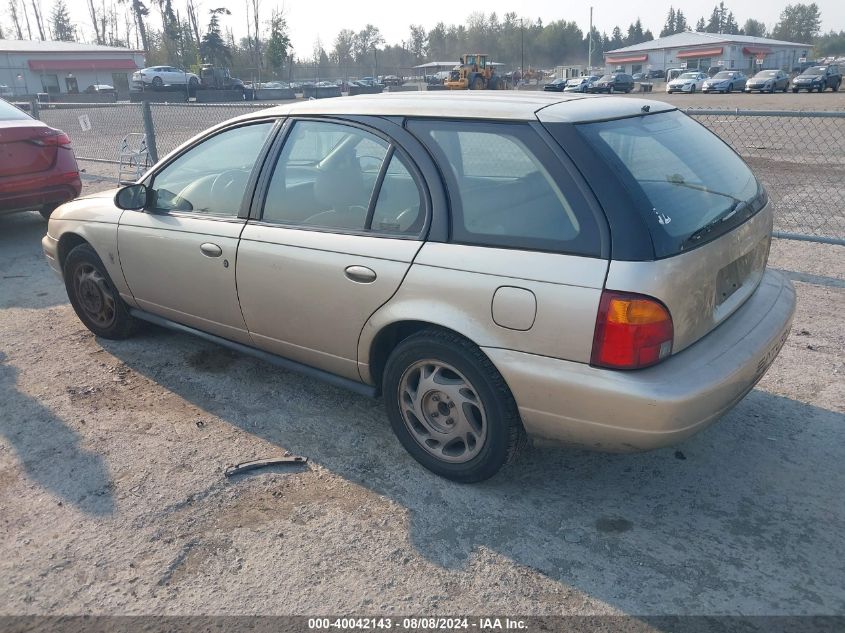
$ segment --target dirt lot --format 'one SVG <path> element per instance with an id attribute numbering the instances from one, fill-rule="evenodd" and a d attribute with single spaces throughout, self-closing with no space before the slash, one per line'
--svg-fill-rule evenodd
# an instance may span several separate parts
<path id="1" fill-rule="evenodd" d="M 280 370 L 190 337 L 152 328 L 126 343 L 97 340 L 80 324 L 67 303 L 64 288 L 42 260 L 39 241 L 46 227 L 35 213 L 0 218 L 0 530 L 0 614 L 412 614 L 497 613 L 520 614 L 845 614 L 845 441 L 845 331 L 845 248 L 776 240 L 770 265 L 791 271 L 799 293 L 798 311 L 787 346 L 760 385 L 717 425 L 676 447 L 640 455 L 603 455 L 568 449 L 531 448 L 517 463 L 483 485 L 461 486 L 437 478 L 417 466 L 392 436 L 380 403 Z M 223 478 L 226 465 L 287 450 L 310 457 L 307 466 Z"/>

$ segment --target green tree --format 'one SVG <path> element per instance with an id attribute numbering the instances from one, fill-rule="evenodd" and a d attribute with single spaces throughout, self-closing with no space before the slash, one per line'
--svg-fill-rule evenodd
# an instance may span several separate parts
<path id="1" fill-rule="evenodd" d="M 367 24 L 364 28 L 356 34 L 353 46 L 355 60 L 360 63 L 375 62 L 374 53 L 377 49 L 378 45 L 384 43 L 384 39 L 379 29 L 371 24 Z"/>
<path id="2" fill-rule="evenodd" d="M 72 23 L 67 7 L 64 0 L 57 0 L 53 6 L 50 18 L 50 29 L 54 40 L 59 41 L 76 41 L 76 29 Z"/>
<path id="3" fill-rule="evenodd" d="M 612 32 L 610 43 L 610 50 L 615 50 L 624 47 L 625 44 L 620 26 L 615 26 Z"/>
<path id="4" fill-rule="evenodd" d="M 772 31 L 772 38 L 793 42 L 810 43 L 820 33 L 821 15 L 817 3 L 805 4 L 798 3 L 794 5 L 787 5 L 780 15 L 780 19 Z"/>
<path id="5" fill-rule="evenodd" d="M 420 63 L 425 56 L 427 49 L 427 35 L 425 30 L 422 26 L 411 24 L 408 43 L 408 49 L 415 63 Z"/>
<path id="6" fill-rule="evenodd" d="M 706 23 L 703 17 L 701 17 L 696 24 L 695 31 L 698 32 L 706 32 Z"/>
<path id="7" fill-rule="evenodd" d="M 817 54 L 821 56 L 838 56 L 845 55 L 845 29 L 838 32 L 831 31 L 818 37 L 814 41 L 814 49 Z"/>
<path id="8" fill-rule="evenodd" d="M 671 5 L 665 22 L 663 28 L 660 33 L 660 37 L 664 37 L 676 33 L 676 14 L 674 8 Z"/>
<path id="9" fill-rule="evenodd" d="M 208 28 L 206 33 L 202 38 L 200 46 L 200 52 L 204 61 L 216 65 L 226 66 L 232 61 L 232 50 L 225 42 L 222 36 L 219 18 L 220 14 L 227 15 L 231 15 L 231 11 L 224 7 L 209 10 L 210 18 Z"/>
<path id="10" fill-rule="evenodd" d="M 740 32 L 744 35 L 756 37 L 767 37 L 767 31 L 764 23 L 750 18 L 746 20 L 746 21 Z"/>
<path id="11" fill-rule="evenodd" d="M 286 21 L 283 15 L 278 9 L 274 9 L 271 15 L 270 24 L 270 33 L 266 53 L 267 60 L 271 68 L 277 75 L 281 73 L 285 61 L 288 57 L 290 46 L 290 40 L 287 31 L 287 26 Z"/>
<path id="12" fill-rule="evenodd" d="M 686 18 L 682 11 L 678 9 L 675 15 L 675 33 L 681 33 L 689 30 L 689 26 L 687 22 Z"/>

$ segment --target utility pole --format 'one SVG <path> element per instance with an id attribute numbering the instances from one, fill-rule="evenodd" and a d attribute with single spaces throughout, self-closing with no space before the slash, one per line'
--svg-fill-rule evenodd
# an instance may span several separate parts
<path id="1" fill-rule="evenodd" d="M 593 39 L 592 37 L 593 33 L 593 8 L 591 5 L 590 10 L 589 30 L 588 43 L 588 72 L 592 75 L 592 61 Z"/>

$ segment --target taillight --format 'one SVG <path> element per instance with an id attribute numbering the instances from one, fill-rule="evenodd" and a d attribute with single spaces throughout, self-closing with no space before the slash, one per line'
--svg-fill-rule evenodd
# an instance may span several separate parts
<path id="1" fill-rule="evenodd" d="M 67 134 L 58 130 L 53 130 L 50 135 L 31 140 L 32 143 L 43 147 L 52 146 L 71 146 L 71 141 Z"/>
<path id="2" fill-rule="evenodd" d="M 601 297 L 594 336 L 591 360 L 591 365 L 619 369 L 634 369 L 654 365 L 671 354 L 674 333 L 672 318 L 667 308 L 656 299 L 643 295 L 605 290 Z"/>

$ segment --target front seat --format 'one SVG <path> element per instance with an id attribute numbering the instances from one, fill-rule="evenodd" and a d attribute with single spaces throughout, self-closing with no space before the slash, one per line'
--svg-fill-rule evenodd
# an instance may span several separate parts
<path id="1" fill-rule="evenodd" d="M 354 230 L 360 230 L 364 228 L 369 200 L 368 193 L 365 188 L 363 174 L 357 157 L 353 148 L 349 148 L 340 155 L 332 158 L 331 162 L 320 169 L 314 184 L 314 195 L 319 205 L 329 208 L 306 219 L 305 223 L 314 226 L 321 226 Z"/>

